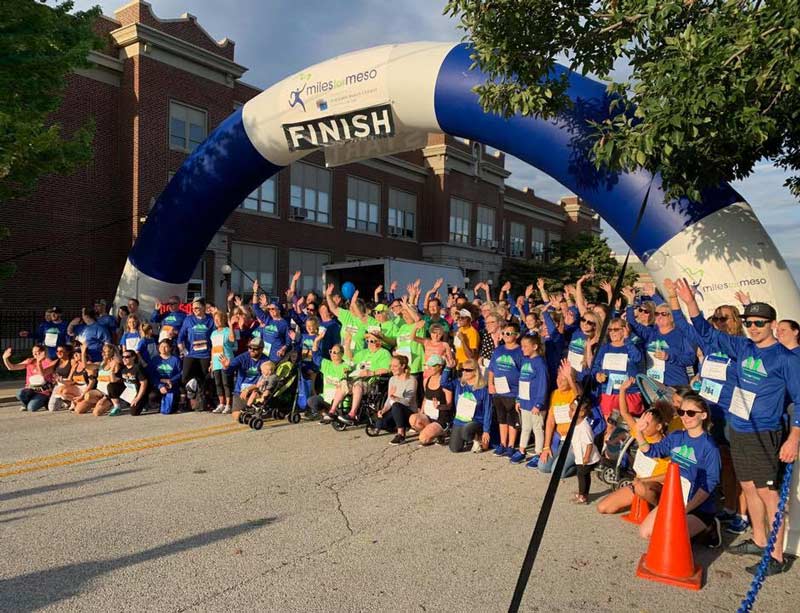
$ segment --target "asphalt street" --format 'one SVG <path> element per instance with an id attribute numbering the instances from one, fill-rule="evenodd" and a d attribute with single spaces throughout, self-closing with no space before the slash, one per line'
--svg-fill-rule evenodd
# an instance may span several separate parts
<path id="1" fill-rule="evenodd" d="M 360 428 L 340 433 L 315 423 L 270 422 L 259 433 L 212 414 L 102 418 L 61 413 L 21 414 L 13 404 L 0 404 L 0 611 L 165 611 L 506 611 L 549 478 L 486 454 L 453 454 L 443 447 L 420 448 L 415 441 L 399 447 L 388 446 L 389 436 L 368 438 Z M 695 546 L 695 559 L 707 569 L 705 587 L 696 593 L 635 578 L 635 567 L 646 546 L 632 525 L 567 502 L 576 485 L 572 478 L 562 483 L 523 604 L 522 611 L 652 612 L 735 611 L 752 578 L 743 569 L 755 561 Z M 755 610 L 772 612 L 797 611 L 800 564 L 788 574 L 766 580 Z M 592 499 L 608 488 L 595 480 Z"/>

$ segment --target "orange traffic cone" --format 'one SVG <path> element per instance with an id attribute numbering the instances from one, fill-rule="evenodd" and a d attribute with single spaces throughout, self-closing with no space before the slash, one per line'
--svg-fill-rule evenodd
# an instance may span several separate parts
<path id="1" fill-rule="evenodd" d="M 621 519 L 637 525 L 641 524 L 650 512 L 650 507 L 646 500 L 634 494 L 634 499 L 629 512 L 621 516 Z"/>
<path id="2" fill-rule="evenodd" d="M 702 585 L 702 568 L 694 564 L 688 528 L 678 465 L 673 462 L 669 466 L 661 497 L 656 513 L 655 523 L 647 552 L 641 557 L 636 573 L 638 577 L 692 590 L 699 590 Z"/>

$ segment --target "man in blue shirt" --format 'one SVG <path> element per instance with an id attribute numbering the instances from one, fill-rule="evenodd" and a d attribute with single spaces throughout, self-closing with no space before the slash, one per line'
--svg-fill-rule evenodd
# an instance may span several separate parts
<path id="1" fill-rule="evenodd" d="M 236 356 L 232 361 L 223 355 L 220 360 L 227 373 L 236 375 L 233 397 L 233 411 L 241 411 L 245 409 L 246 405 L 240 393 L 258 382 L 261 364 L 268 359 L 263 354 L 264 343 L 260 337 L 252 337 L 248 344 L 248 352 Z"/>
<path id="2" fill-rule="evenodd" d="M 777 316 L 773 306 L 757 301 L 746 306 L 743 323 L 750 338 L 727 335 L 708 325 L 696 302 L 693 290 L 684 279 L 675 283 L 676 294 L 686 304 L 694 327 L 704 339 L 715 342 L 720 349 L 736 361 L 736 381 L 728 411 L 731 453 L 736 474 L 746 498 L 753 529 L 753 538 L 742 542 L 731 548 L 731 553 L 761 556 L 766 545 L 768 531 L 777 512 L 782 471 L 781 463 L 793 463 L 797 458 L 800 445 L 800 412 L 795 412 L 788 437 L 784 434 L 786 396 L 800 406 L 800 358 L 780 344 L 774 334 Z M 784 523 L 778 532 L 766 576 L 781 573 L 789 569 L 783 558 Z M 757 569 L 757 564 L 746 569 L 753 574 Z"/>

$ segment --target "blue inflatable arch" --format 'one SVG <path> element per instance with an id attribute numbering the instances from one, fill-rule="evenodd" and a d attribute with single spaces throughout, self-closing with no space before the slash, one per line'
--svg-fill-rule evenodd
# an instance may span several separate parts
<path id="1" fill-rule="evenodd" d="M 426 133 L 441 132 L 481 142 L 513 155 L 550 175 L 586 201 L 625 239 L 659 284 L 666 277 L 687 276 L 697 287 L 706 309 L 734 301 L 734 291 L 742 289 L 775 305 L 781 317 L 800 317 L 800 294 L 784 262 L 748 204 L 728 185 L 705 192 L 702 204 L 688 201 L 665 202 L 658 178 L 646 172 L 612 173 L 597 171 L 588 160 L 587 119 L 603 119 L 608 109 L 605 85 L 573 73 L 568 74 L 574 108 L 554 122 L 518 116 L 506 119 L 484 113 L 472 88 L 486 80 L 481 71 L 471 70 L 470 49 L 464 44 L 414 43 L 378 47 L 345 55 L 311 67 L 269 88 L 228 117 L 185 162 L 156 202 L 132 248 L 116 296 L 139 295 L 145 305 L 168 295 L 185 293 L 186 284 L 214 234 L 248 194 L 277 171 L 322 146 L 329 160 L 345 161 L 409 150 L 423 145 Z M 639 232 L 632 231 L 648 186 L 652 187 Z"/>

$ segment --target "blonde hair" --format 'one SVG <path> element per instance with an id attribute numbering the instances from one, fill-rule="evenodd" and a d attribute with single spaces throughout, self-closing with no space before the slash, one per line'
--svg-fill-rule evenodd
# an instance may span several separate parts
<path id="1" fill-rule="evenodd" d="M 471 384 L 474 390 L 480 389 L 487 386 L 487 382 L 480 370 L 479 365 L 477 360 L 472 359 L 468 359 L 462 364 L 462 368 L 467 367 L 472 368 L 476 374 L 477 378 L 475 383 Z M 464 378 L 464 374 L 462 373 L 461 381 L 462 385 L 467 383 Z"/>

